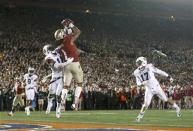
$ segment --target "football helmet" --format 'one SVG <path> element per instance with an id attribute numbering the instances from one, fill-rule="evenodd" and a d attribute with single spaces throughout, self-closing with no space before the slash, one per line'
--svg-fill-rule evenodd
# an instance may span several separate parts
<path id="1" fill-rule="evenodd" d="M 142 57 L 138 57 L 136 60 L 136 66 L 139 68 L 145 67 L 147 64 L 147 58 L 140 56 Z"/>
<path id="2" fill-rule="evenodd" d="M 63 39 L 66 35 L 65 30 L 63 29 L 57 29 L 54 34 L 54 36 L 57 41 Z"/>
<path id="3" fill-rule="evenodd" d="M 30 75 L 34 74 L 35 70 L 34 68 L 30 67 L 28 68 L 28 72 Z"/>
<path id="4" fill-rule="evenodd" d="M 51 49 L 50 51 L 51 45 L 46 45 L 43 47 L 43 51 L 44 55 L 49 55 L 47 54 L 51 53 Z"/>

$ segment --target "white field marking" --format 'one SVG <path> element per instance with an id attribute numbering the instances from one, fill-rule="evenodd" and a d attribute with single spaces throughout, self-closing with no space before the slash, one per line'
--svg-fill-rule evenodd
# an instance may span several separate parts
<path id="1" fill-rule="evenodd" d="M 183 125 L 179 125 L 175 124 L 177 125 L 166 125 L 163 127 L 167 127 L 165 126 L 170 127 L 189 127 L 191 126 Z M 131 125 L 136 125 L 140 126 L 144 125 L 155 126 L 155 124 L 145 124 L 147 123 L 140 124 L 140 121 L 139 124 L 133 124 Z"/>
<path id="2" fill-rule="evenodd" d="M 158 118 L 160 119 L 157 118 L 157 119 L 153 117 L 147 119 L 146 117 L 146 121 L 150 121 L 154 122 L 161 121 L 167 121 L 168 122 L 181 120 L 184 121 L 182 120 L 191 121 L 193 120 L 190 118 L 185 118 L 184 120 L 183 116 L 179 118 L 177 116 L 175 120 L 173 119 Z"/>
<path id="3" fill-rule="evenodd" d="M 96 113 L 94 114 L 105 115 L 113 115 L 118 113 L 113 113 L 103 112 L 99 112 L 101 113 Z"/>
<path id="4" fill-rule="evenodd" d="M 66 116 L 71 115 L 75 115 L 73 116 L 82 115 L 96 115 L 94 114 L 99 115 L 113 115 L 118 113 L 114 113 L 108 112 L 110 113 L 106 112 L 92 113 L 84 112 L 86 113 L 81 112 L 83 113 L 72 113 L 66 112 L 62 112 L 63 115 L 68 115 Z M 53 115 L 52 113 L 51 115 Z"/>
<path id="5" fill-rule="evenodd" d="M 125 130 L 129 131 L 132 130 L 143 131 L 144 130 L 139 129 L 132 129 L 128 128 L 130 129 L 126 128 L 80 128 L 80 130 L 93 130 L 102 129 L 113 130 L 111 129 L 115 130 L 113 129 L 118 130 Z M 77 130 L 77 128 L 69 128 L 71 129 L 66 129 L 69 130 Z M 147 131 L 145 129 L 144 131 Z M 163 130 L 166 131 L 168 130 Z"/>
<path id="6" fill-rule="evenodd" d="M 88 123 L 93 124 L 100 124 L 109 125 L 107 124 L 112 125 L 118 125 L 133 126 L 137 126 L 135 125 L 140 126 L 144 126 L 142 125 L 151 126 L 155 126 L 155 124 L 142 123 L 138 122 L 140 123 L 133 123 L 129 125 L 125 123 L 126 124 L 122 123 L 108 123 L 94 122 L 78 122 L 81 124 L 90 124 Z M 192 126 L 178 125 L 166 125 L 169 127 L 189 127 L 189 128 Z M 32 121 L 42 122 L 46 122 L 44 121 L 51 122 L 53 121 L 49 119 L 50 120 L 43 120 L 45 121 L 38 120 L 34 120 Z M 70 123 L 74 123 L 74 121 L 72 121 L 66 120 L 65 122 L 65 120 L 62 122 Z M 162 127 L 161 125 L 160 127 Z M 164 125 L 163 127 L 165 127 Z"/>
<path id="7" fill-rule="evenodd" d="M 62 114 L 67 115 L 90 115 L 92 113 L 70 113 L 66 112 L 68 113 L 62 112 Z"/>

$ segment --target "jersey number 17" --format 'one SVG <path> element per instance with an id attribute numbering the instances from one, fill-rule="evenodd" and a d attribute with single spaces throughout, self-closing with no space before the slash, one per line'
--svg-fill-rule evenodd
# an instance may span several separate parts
<path id="1" fill-rule="evenodd" d="M 149 80 L 149 76 L 148 72 L 144 72 L 146 73 L 141 74 L 141 77 L 142 81 L 146 81 Z"/>

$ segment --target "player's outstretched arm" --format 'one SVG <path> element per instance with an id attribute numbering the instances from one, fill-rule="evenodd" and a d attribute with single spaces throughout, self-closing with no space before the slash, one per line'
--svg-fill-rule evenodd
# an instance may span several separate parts
<path id="1" fill-rule="evenodd" d="M 78 27 L 74 26 L 72 27 L 73 35 L 72 42 L 73 42 L 78 38 L 81 33 L 81 32 Z"/>
<path id="2" fill-rule="evenodd" d="M 51 72 L 50 74 L 44 77 L 43 76 L 42 82 L 45 83 L 49 77 L 50 78 L 52 76 Z"/>
<path id="3" fill-rule="evenodd" d="M 77 28 L 74 24 L 74 20 L 73 22 L 71 19 L 63 19 L 61 22 L 61 23 L 64 27 L 64 29 L 71 29 L 73 33 L 72 34 L 73 38 L 72 36 L 71 43 L 72 43 L 78 38 L 81 33 L 81 32 L 78 27 Z"/>
<path id="4" fill-rule="evenodd" d="M 55 63 L 54 66 L 56 68 L 63 68 L 67 65 L 73 62 L 74 58 L 68 58 L 66 62 L 62 63 Z"/>
<path id="5" fill-rule="evenodd" d="M 154 67 L 154 72 L 162 76 L 167 77 L 168 80 L 172 83 L 174 81 L 172 77 L 167 73 L 166 72 Z"/>
<path id="6" fill-rule="evenodd" d="M 161 70 L 157 68 L 155 68 L 155 73 L 156 73 L 162 76 L 167 77 L 169 76 L 167 72 L 166 74 L 166 72 Z"/>

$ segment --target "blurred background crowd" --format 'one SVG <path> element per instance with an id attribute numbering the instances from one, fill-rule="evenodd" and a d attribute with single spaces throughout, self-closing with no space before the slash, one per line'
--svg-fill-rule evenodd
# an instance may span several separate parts
<path id="1" fill-rule="evenodd" d="M 44 58 L 42 51 L 42 47 L 46 44 L 59 44 L 54 40 L 53 33 L 56 29 L 61 28 L 60 21 L 65 18 L 71 18 L 82 32 L 81 37 L 76 41 L 77 46 L 82 52 L 80 55 L 82 67 L 84 71 L 84 90 L 81 96 L 80 110 L 89 109 L 139 109 L 143 103 L 144 89 L 136 87 L 135 80 L 132 74 L 136 67 L 135 62 L 136 58 L 140 56 L 144 56 L 148 58 L 148 62 L 152 63 L 157 67 L 169 73 L 175 80 L 173 84 L 169 84 L 166 78 L 158 77 L 162 87 L 169 97 L 171 97 L 183 108 L 193 108 L 193 49 L 193 25 L 193 20 L 183 18 L 179 19 L 169 15 L 166 17 L 145 17 L 142 15 L 116 13 L 112 12 L 108 13 L 103 12 L 93 13 L 88 9 L 84 12 L 76 11 L 68 11 L 61 9 L 44 9 L 36 7 L 8 7 L 2 6 L 0 9 L 0 94 L 0 110 L 10 110 L 14 94 L 12 91 L 14 84 L 14 78 L 23 76 L 26 73 L 29 66 L 34 67 L 39 78 L 39 82 L 38 93 L 34 102 L 34 108 L 40 111 L 39 100 L 43 100 L 44 110 L 47 103 L 47 94 L 48 89 L 46 84 L 41 83 L 41 79 L 51 72 L 47 67 L 41 66 Z M 164 103 L 155 96 L 150 108 L 156 109 L 171 108 L 168 104 Z M 67 111 L 72 103 L 73 94 L 73 90 L 70 89 L 67 100 Z M 160 56 L 153 50 L 158 50 L 165 53 L 167 57 Z M 89 1 L 85 0 L 84 5 L 90 4 Z M 96 4 L 100 5 L 103 1 L 101 1 Z"/>

